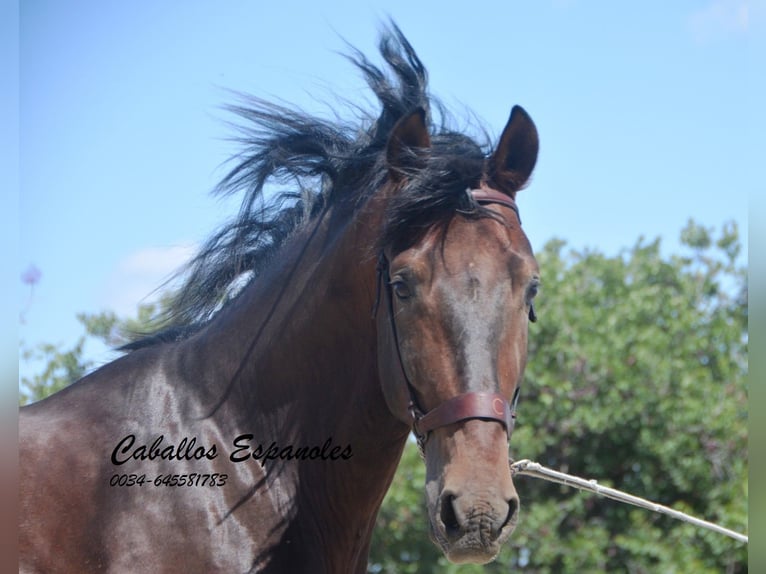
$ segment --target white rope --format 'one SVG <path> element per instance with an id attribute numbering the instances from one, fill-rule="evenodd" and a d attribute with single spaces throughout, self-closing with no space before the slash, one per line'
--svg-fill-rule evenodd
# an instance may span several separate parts
<path id="1" fill-rule="evenodd" d="M 524 475 L 542 479 L 594 493 L 607 498 L 630 504 L 656 512 L 668 515 L 676 519 L 723 534 L 741 542 L 748 543 L 748 536 L 739 533 L 704 520 L 699 519 L 668 507 L 607 487 L 599 485 L 596 480 L 588 480 L 550 469 L 539 464 L 525 459 L 510 463 L 512 475 Z"/>

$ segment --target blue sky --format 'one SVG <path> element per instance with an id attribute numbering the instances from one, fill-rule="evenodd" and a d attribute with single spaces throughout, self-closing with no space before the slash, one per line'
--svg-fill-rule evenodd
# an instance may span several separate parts
<path id="1" fill-rule="evenodd" d="M 360 104 L 371 99 L 356 70 L 339 53 L 345 50 L 344 39 L 378 61 L 376 47 L 379 25 L 390 14 L 409 38 L 430 72 L 431 89 L 461 117 L 473 111 L 495 135 L 503 128 L 513 104 L 522 104 L 537 123 L 542 146 L 533 184 L 518 197 L 526 228 L 534 248 L 557 236 L 579 250 L 590 246 L 612 255 L 644 238 L 662 237 L 665 252 L 678 252 L 678 234 L 689 218 L 713 228 L 733 219 L 747 238 L 748 201 L 762 178 L 755 168 L 763 163 L 764 114 L 755 104 L 764 100 L 766 78 L 762 72 L 766 15 L 763 0 L 715 0 L 627 3 L 563 0 L 522 2 L 476 0 L 470 3 L 361 2 L 115 2 L 38 0 L 20 5 L 20 173 L 18 277 L 32 264 L 43 272 L 33 294 L 19 279 L 17 298 L 20 315 L 19 337 L 27 347 L 44 341 L 72 346 L 82 331 L 74 315 L 109 309 L 128 316 L 238 205 L 208 195 L 225 171 L 224 161 L 236 151 L 222 106 L 235 100 L 228 89 L 286 101 L 325 114 L 333 92 Z M 96 361 L 108 360 L 110 354 L 92 348 Z M 35 366 L 20 364 L 22 374 Z"/>

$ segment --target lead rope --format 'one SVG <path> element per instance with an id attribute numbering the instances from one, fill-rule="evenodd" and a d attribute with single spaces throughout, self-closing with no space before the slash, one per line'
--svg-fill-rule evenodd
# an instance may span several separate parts
<path id="1" fill-rule="evenodd" d="M 538 463 L 526 459 L 513 462 L 509 459 L 510 468 L 513 476 L 522 475 L 538 478 L 596 494 L 601 496 L 656 512 L 728 536 L 740 542 L 748 543 L 748 536 L 662 505 L 653 502 L 612 488 L 600 485 L 596 480 L 588 480 L 548 468 Z"/>

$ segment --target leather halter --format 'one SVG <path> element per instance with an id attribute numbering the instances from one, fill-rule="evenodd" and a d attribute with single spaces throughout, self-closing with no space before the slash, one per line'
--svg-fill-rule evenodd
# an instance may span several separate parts
<path id="1" fill-rule="evenodd" d="M 399 338 L 394 315 L 393 300 L 388 259 L 382 251 L 379 256 L 377 268 L 377 292 L 373 312 L 375 317 L 380 301 L 381 285 L 385 285 L 388 316 L 400 369 L 407 386 L 409 396 L 408 411 L 412 420 L 412 431 L 416 438 L 421 454 L 424 455 L 424 448 L 431 431 L 438 428 L 466 420 L 475 419 L 499 422 L 504 426 L 509 441 L 515 424 L 516 408 L 519 397 L 519 386 L 517 385 L 511 403 L 502 394 L 487 392 L 467 392 L 447 400 L 429 411 L 423 411 L 418 404 L 415 388 L 407 375 L 402 359 Z M 512 209 L 521 223 L 518 207 L 511 197 L 498 191 L 487 189 L 475 189 L 466 191 L 478 204 L 499 204 Z"/>

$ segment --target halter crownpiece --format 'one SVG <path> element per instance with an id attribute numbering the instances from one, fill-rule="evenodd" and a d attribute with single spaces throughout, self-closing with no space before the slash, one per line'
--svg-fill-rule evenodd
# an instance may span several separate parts
<path id="1" fill-rule="evenodd" d="M 480 188 L 478 189 L 469 189 L 465 191 L 479 204 L 497 204 L 506 206 L 513 210 L 519 220 L 519 224 L 522 224 L 518 207 L 513 198 L 506 194 L 492 189 L 484 188 Z"/>
<path id="2" fill-rule="evenodd" d="M 412 420 L 411 427 L 423 456 L 424 448 L 431 431 L 450 424 L 473 419 L 498 422 L 503 425 L 509 441 L 515 425 L 515 413 L 520 390 L 517 384 L 511 403 L 502 394 L 487 392 L 466 392 L 450 399 L 427 412 L 423 411 L 418 404 L 415 388 L 408 377 L 402 360 L 397 328 L 394 316 L 392 290 L 390 282 L 389 263 L 385 254 L 381 251 L 377 266 L 377 288 L 373 311 L 373 318 L 377 313 L 381 295 L 381 286 L 385 285 L 388 315 L 399 366 L 409 394 L 408 411 Z M 521 223 L 518 208 L 513 198 L 501 192 L 485 188 L 466 191 L 478 204 L 500 204 L 512 209 Z M 534 312 L 530 309 L 530 320 L 534 320 Z"/>

